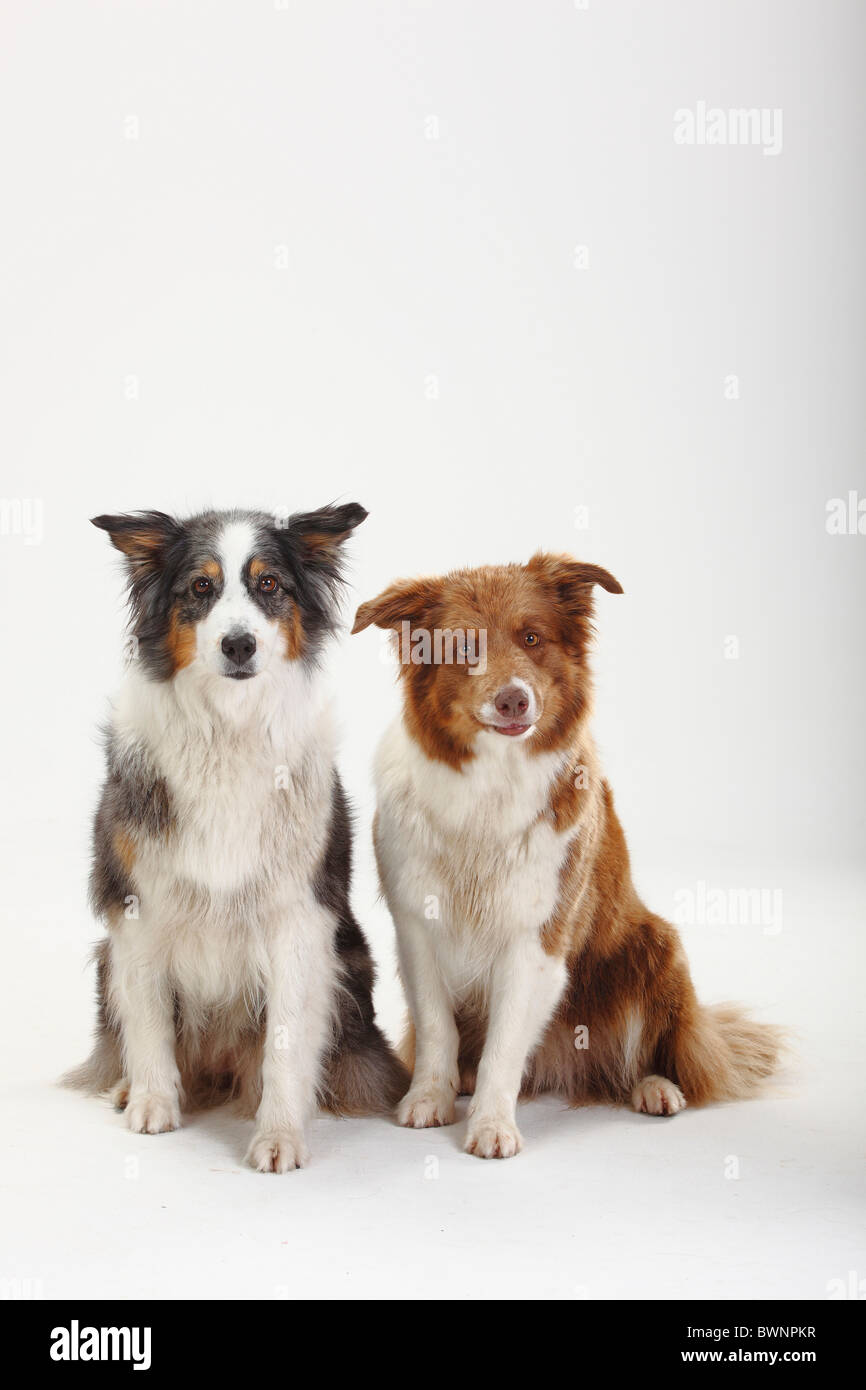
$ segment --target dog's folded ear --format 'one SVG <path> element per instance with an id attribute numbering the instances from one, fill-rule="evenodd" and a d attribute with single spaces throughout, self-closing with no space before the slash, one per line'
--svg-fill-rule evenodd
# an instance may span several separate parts
<path id="1" fill-rule="evenodd" d="M 368 512 L 357 502 L 340 505 L 330 505 L 313 512 L 295 514 L 288 519 L 286 534 L 301 552 L 305 560 L 331 566 L 337 562 L 340 547 L 347 538 L 368 516 Z"/>
<path id="2" fill-rule="evenodd" d="M 599 585 L 611 593 L 620 594 L 624 591 L 618 580 L 606 570 L 599 566 L 578 561 L 567 555 L 539 552 L 532 557 L 527 567 L 530 572 L 548 587 L 560 608 L 571 617 L 589 617 L 592 611 L 594 586 Z"/>
<path id="3" fill-rule="evenodd" d="M 183 534 L 183 527 L 176 519 L 161 511 L 142 511 L 132 513 L 113 515 L 102 515 L 91 518 L 92 524 L 108 533 L 115 548 L 122 552 L 133 567 L 153 566 L 160 562 L 169 546 Z"/>
<path id="4" fill-rule="evenodd" d="M 352 630 L 353 634 L 360 632 L 372 624 L 384 629 L 390 628 L 399 631 L 404 621 L 416 626 L 432 626 L 425 620 L 441 595 L 441 580 L 433 579 L 397 580 L 375 598 L 362 604 L 357 611 Z"/>

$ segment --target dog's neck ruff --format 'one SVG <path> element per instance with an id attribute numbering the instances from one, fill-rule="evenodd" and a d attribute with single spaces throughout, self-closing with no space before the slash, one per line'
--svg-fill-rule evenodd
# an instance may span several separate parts
<path id="1" fill-rule="evenodd" d="M 469 839 L 502 842 L 525 833 L 547 810 L 554 787 L 565 769 L 578 757 L 575 746 L 533 755 L 526 744 L 514 744 L 491 733 L 481 732 L 476 745 L 476 755 L 458 770 L 427 756 L 401 716 L 391 725 L 380 746 L 376 765 L 378 785 L 391 797 L 404 798 L 414 814 L 420 812 L 434 826 Z"/>
<path id="2" fill-rule="evenodd" d="M 115 703 L 113 725 L 116 736 L 124 742 L 144 744 L 155 764 L 170 777 L 173 767 L 189 767 L 198 753 L 206 761 L 215 755 L 253 763 L 294 766 L 306 757 L 313 743 L 321 757 L 333 756 L 329 704 L 320 674 L 296 662 L 286 662 L 242 683 L 222 677 L 204 676 L 192 669 L 181 670 L 171 681 L 155 682 L 134 666 L 128 672 Z"/>

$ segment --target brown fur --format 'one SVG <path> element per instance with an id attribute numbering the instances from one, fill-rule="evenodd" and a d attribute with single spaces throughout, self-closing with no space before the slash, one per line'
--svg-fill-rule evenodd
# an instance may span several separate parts
<path id="1" fill-rule="evenodd" d="M 134 563 L 147 563 L 158 551 L 162 543 L 162 539 L 158 531 L 153 528 L 142 526 L 140 530 L 127 530 L 112 537 L 113 544 Z"/>
<path id="2" fill-rule="evenodd" d="M 177 611 L 172 611 L 168 634 L 166 640 L 167 649 L 175 672 L 188 665 L 194 659 L 196 647 L 196 634 L 194 625 L 183 621 Z"/>
<path id="3" fill-rule="evenodd" d="M 304 634 L 302 621 L 297 605 L 292 601 L 286 614 L 279 620 L 285 636 L 285 652 L 288 660 L 295 660 L 300 658 L 303 653 L 304 641 Z"/>
<path id="4" fill-rule="evenodd" d="M 618 593 L 619 583 L 605 571 L 559 557 L 538 555 L 526 566 L 491 567 L 453 573 L 445 578 L 398 582 L 358 609 L 352 632 L 359 632 L 371 623 L 400 632 L 404 620 L 415 630 L 483 630 L 487 633 L 486 672 L 470 677 L 472 701 L 465 699 L 467 666 L 456 663 L 401 664 L 407 725 L 428 756 L 458 768 L 472 758 L 478 723 L 471 706 L 493 695 L 512 674 L 533 683 L 544 703 L 545 716 L 531 745 L 533 754 L 568 745 L 589 699 L 589 682 L 581 662 L 591 634 L 589 589 L 595 581 Z M 529 650 L 521 641 L 530 630 L 542 638 L 538 646 Z"/>
<path id="5" fill-rule="evenodd" d="M 130 876 L 134 866 L 136 854 L 134 841 L 129 833 L 122 829 L 118 829 L 115 833 L 113 839 L 113 847 L 125 875 Z"/>
<path id="6" fill-rule="evenodd" d="M 586 657 L 592 636 L 592 588 L 597 582 L 614 594 L 623 591 L 608 572 L 558 555 L 537 554 L 528 564 L 457 572 L 443 578 L 398 582 L 358 610 L 354 632 L 372 623 L 398 631 L 405 620 L 415 629 L 486 629 L 487 673 L 470 676 L 464 666 L 437 664 L 401 665 L 406 725 L 429 757 L 459 768 L 473 757 L 472 745 L 479 728 L 474 711 L 514 675 L 527 680 L 541 698 L 543 710 L 526 751 L 568 750 L 568 765 L 552 785 L 544 813 L 561 830 L 580 827 L 561 868 L 559 902 L 540 933 L 544 950 L 567 961 L 569 976 L 564 995 L 525 1071 L 522 1095 L 556 1091 L 573 1102 L 625 1100 L 641 1077 L 657 1073 L 678 1084 L 692 1106 L 750 1095 L 776 1068 L 782 1031 L 750 1020 L 736 1006 L 702 1007 L 697 1000 L 677 930 L 645 907 L 633 887 L 627 848 L 608 784 L 601 776 L 588 727 L 593 690 Z M 487 1024 L 482 1001 L 467 1000 L 459 1013 L 461 1091 L 472 1091 Z M 633 1057 L 625 1048 L 630 1018 L 640 1018 L 640 1047 Z M 414 1060 L 414 1033 L 410 1024 L 400 1054 L 410 1068 Z M 577 1027 L 588 1027 L 589 1047 L 575 1046 Z M 484 883 L 466 883 L 463 895 L 483 895 Z M 525 632 L 539 633 L 541 642 L 527 649 Z"/>

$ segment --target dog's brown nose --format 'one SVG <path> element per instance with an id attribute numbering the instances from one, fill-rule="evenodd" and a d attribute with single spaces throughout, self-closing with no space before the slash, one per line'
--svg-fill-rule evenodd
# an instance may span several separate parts
<path id="1" fill-rule="evenodd" d="M 518 686 L 508 686 L 500 690 L 495 698 L 494 704 L 497 711 L 501 716 L 513 719 L 524 715 L 528 708 L 528 699 L 525 691 Z"/>
<path id="2" fill-rule="evenodd" d="M 239 666 L 244 664 L 256 651 L 256 639 L 250 632 L 238 632 L 229 634 L 222 639 L 221 646 L 222 651 L 230 661 Z"/>

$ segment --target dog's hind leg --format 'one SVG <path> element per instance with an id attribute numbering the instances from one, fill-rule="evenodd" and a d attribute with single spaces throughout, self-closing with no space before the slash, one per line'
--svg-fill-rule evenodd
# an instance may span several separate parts
<path id="1" fill-rule="evenodd" d="M 778 1028 L 752 1020 L 738 1005 L 702 1006 L 696 996 L 685 957 L 672 927 L 660 919 L 652 919 L 656 938 L 668 945 L 663 968 L 655 979 L 649 973 L 645 996 L 651 1018 L 646 1021 L 650 1043 L 639 1060 L 644 1064 L 630 1093 L 634 1108 L 648 1114 L 674 1114 L 686 1104 L 695 1105 L 745 1098 L 756 1093 L 777 1067 L 783 1036 Z"/>

